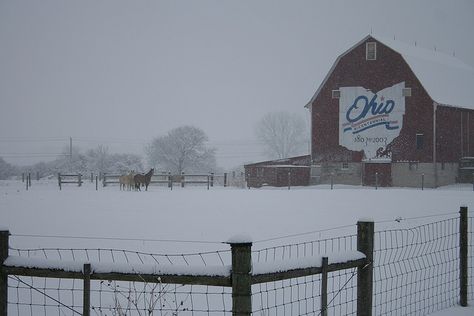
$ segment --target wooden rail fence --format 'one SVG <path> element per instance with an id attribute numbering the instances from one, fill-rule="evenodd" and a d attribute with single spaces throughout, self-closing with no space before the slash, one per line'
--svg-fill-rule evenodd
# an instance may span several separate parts
<path id="1" fill-rule="evenodd" d="M 58 173 L 58 182 L 59 188 L 61 191 L 63 183 L 64 184 L 76 184 L 80 187 L 83 183 L 82 176 L 80 173 L 76 174 L 64 174 Z"/>

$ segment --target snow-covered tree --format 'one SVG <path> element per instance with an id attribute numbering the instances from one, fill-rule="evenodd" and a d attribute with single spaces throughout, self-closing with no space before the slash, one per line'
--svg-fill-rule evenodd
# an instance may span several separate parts
<path id="1" fill-rule="evenodd" d="M 13 176 L 14 175 L 18 174 L 18 171 L 16 167 L 8 163 L 1 157 L 0 158 L 0 179 L 2 180 L 7 179 Z"/>
<path id="2" fill-rule="evenodd" d="M 287 112 L 270 112 L 263 117 L 258 123 L 255 129 L 257 137 L 264 145 L 265 154 L 271 159 L 280 159 L 307 153 L 308 137 L 305 121 L 301 117 L 296 114 Z"/>
<path id="3" fill-rule="evenodd" d="M 132 170 L 136 172 L 139 172 L 143 170 L 142 158 L 140 156 L 133 154 L 112 154 L 109 160 L 111 165 L 107 167 L 113 173 L 119 174 L 123 174 L 127 173 Z"/>
<path id="4" fill-rule="evenodd" d="M 150 166 L 158 167 L 163 170 L 168 170 L 174 173 L 189 172 L 207 172 L 215 170 L 217 165 L 215 155 L 215 149 L 207 146 L 208 137 L 201 129 L 191 126 L 183 126 L 172 129 L 167 135 L 155 138 L 146 148 L 146 152 Z"/>

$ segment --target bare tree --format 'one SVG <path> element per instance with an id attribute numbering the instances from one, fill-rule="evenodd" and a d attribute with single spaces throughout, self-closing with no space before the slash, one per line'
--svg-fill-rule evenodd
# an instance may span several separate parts
<path id="1" fill-rule="evenodd" d="M 270 159 L 278 159 L 287 158 L 291 156 L 307 153 L 307 136 L 305 120 L 296 114 L 285 112 L 272 112 L 265 115 L 258 123 L 255 130 L 258 138 L 264 145 L 265 153 Z"/>
<path id="2" fill-rule="evenodd" d="M 155 138 L 150 145 L 146 148 L 146 152 L 150 165 L 159 167 L 179 174 L 184 171 L 189 172 L 207 172 L 216 169 L 215 149 L 205 146 L 208 139 L 206 135 L 201 129 L 191 126 L 183 126 L 170 130 L 167 135 Z"/>

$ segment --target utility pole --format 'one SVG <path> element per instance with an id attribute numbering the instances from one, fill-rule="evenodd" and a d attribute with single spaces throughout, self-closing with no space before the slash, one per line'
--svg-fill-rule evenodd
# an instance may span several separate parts
<path id="1" fill-rule="evenodd" d="M 70 137 L 69 142 L 70 140 L 69 145 L 69 152 L 70 168 L 70 172 L 74 171 L 72 169 L 72 137 Z"/>

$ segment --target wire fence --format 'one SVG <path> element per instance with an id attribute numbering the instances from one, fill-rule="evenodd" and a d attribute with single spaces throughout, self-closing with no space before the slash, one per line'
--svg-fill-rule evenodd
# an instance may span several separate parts
<path id="1" fill-rule="evenodd" d="M 155 282 L 137 281 L 91 280 L 90 290 L 91 294 L 90 310 L 92 315 L 222 315 L 232 313 L 231 291 L 229 287 L 208 286 L 188 284 L 165 284 L 157 276 Z M 75 279 L 21 276 L 9 276 L 8 315 L 82 315 L 83 305 L 83 281 Z M 155 254 L 114 249 L 82 249 L 48 248 L 28 249 L 10 248 L 10 254 L 33 259 L 44 259 L 55 262 L 94 262 L 132 265 L 136 264 L 143 265 L 166 265 L 191 267 L 202 266 L 225 266 L 225 262 L 229 263 L 230 251 L 214 251 L 198 253 L 169 255 L 170 254 Z"/>
<path id="2" fill-rule="evenodd" d="M 254 315 L 357 315 L 358 275 L 360 269 L 373 268 L 373 280 L 372 309 L 374 315 L 425 315 L 459 304 L 460 293 L 460 218 L 452 217 L 408 228 L 380 230 L 375 232 L 373 238 L 373 263 L 329 271 L 326 277 L 319 270 L 309 275 L 293 275 L 268 281 L 253 282 L 251 286 L 252 305 L 251 310 Z M 157 275 L 155 279 L 123 280 L 111 279 L 91 280 L 90 289 L 91 296 L 90 309 L 93 315 L 230 315 L 232 311 L 232 286 L 217 286 L 193 284 L 167 283 Z M 145 265 L 187 267 L 192 271 L 197 267 L 230 267 L 232 260 L 231 250 L 224 250 L 184 254 L 156 254 L 118 249 L 16 248 L 10 247 L 8 255 L 57 262 L 98 262 L 103 264 L 128 265 Z M 75 278 L 59 278 L 31 276 L 8 275 L 8 315 L 73 315 L 82 314 L 84 285 L 83 280 Z M 285 263 L 301 261 L 358 250 L 358 235 L 348 234 L 343 236 L 258 249 L 251 251 L 252 266 L 256 267 L 262 264 L 285 268 Z M 468 217 L 469 266 L 468 299 L 474 299 L 474 244 L 473 217 Z M 322 310 L 322 304 L 326 299 L 328 304 Z M 324 281 L 327 288 L 321 287 Z"/>
<path id="3" fill-rule="evenodd" d="M 257 284 L 252 287 L 253 314 L 258 315 L 319 315 L 321 311 L 321 274 Z M 357 250 L 357 235 L 347 235 L 334 238 L 330 238 L 265 248 L 253 251 L 252 256 L 254 265 L 261 263 L 279 263 L 290 260 L 295 260 L 330 254 Z M 356 268 L 336 271 L 328 274 L 328 286 L 327 291 L 328 301 L 327 315 L 354 315 L 356 311 L 357 285 Z M 350 225 L 355 228 L 355 225 Z"/>

